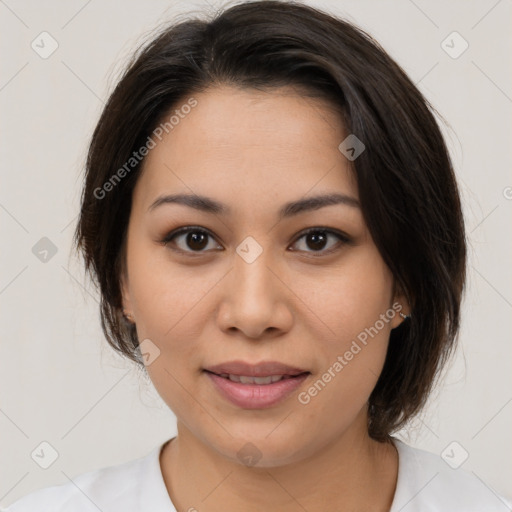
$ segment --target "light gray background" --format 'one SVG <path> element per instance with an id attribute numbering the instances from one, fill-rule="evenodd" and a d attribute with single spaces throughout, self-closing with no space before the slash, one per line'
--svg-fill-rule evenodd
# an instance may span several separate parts
<path id="1" fill-rule="evenodd" d="M 97 295 L 83 276 L 82 265 L 70 255 L 71 239 L 79 207 L 81 176 L 87 143 L 104 103 L 128 57 L 149 31 L 183 11 L 210 9 L 206 2 L 78 1 L 49 2 L 0 0 L 2 44 L 0 102 L 2 124 L 0 214 L 2 237 L 0 288 L 1 323 L 0 394 L 0 504 L 6 506 L 24 494 L 47 485 L 67 482 L 77 474 L 145 455 L 152 447 L 175 435 L 175 419 L 151 386 L 108 347 L 100 329 Z M 470 245 L 469 277 L 459 352 L 424 414 L 401 437 L 413 445 L 439 454 L 455 440 L 470 454 L 461 467 L 473 472 L 495 490 L 512 499 L 512 387 L 511 364 L 512 253 L 511 222 L 512 198 L 511 153 L 511 0 L 450 1 L 441 0 L 341 1 L 307 2 L 345 17 L 369 31 L 400 64 L 452 127 L 444 129 L 461 185 Z M 60 46 L 48 59 L 42 59 L 31 47 L 31 43 L 43 30 L 49 32 Z M 60 457 L 45 471 L 29 455 L 44 440 L 58 451 Z M 470 45 L 456 60 L 446 53 L 440 43 L 456 30 Z M 50 238 L 58 252 L 44 264 L 31 250 L 42 237 Z"/>

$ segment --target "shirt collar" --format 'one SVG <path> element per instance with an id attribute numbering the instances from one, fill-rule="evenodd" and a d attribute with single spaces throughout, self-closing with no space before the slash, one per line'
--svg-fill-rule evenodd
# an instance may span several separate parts
<path id="1" fill-rule="evenodd" d="M 163 476 L 160 464 L 160 454 L 165 445 L 173 439 L 170 439 L 162 444 L 154 448 L 146 457 L 141 468 L 140 480 L 142 483 L 139 498 L 139 505 L 138 510 L 151 510 L 151 512 L 176 512 L 176 509 L 169 495 Z"/>

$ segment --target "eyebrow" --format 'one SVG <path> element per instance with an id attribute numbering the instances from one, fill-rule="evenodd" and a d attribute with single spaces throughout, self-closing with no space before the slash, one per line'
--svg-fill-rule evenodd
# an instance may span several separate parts
<path id="1" fill-rule="evenodd" d="M 339 204 L 360 208 L 360 202 L 355 198 L 347 195 L 336 193 L 320 195 L 286 203 L 278 212 L 278 219 L 288 218 L 299 214 L 305 212 L 319 209 L 327 206 Z M 231 212 L 231 208 L 225 204 L 208 197 L 195 194 L 172 194 L 158 197 L 148 208 L 148 213 L 161 205 L 168 204 L 180 204 L 208 213 L 224 215 L 229 215 Z"/>

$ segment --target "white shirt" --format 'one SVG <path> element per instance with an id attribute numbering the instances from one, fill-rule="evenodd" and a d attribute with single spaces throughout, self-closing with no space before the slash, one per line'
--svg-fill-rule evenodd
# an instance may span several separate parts
<path id="1" fill-rule="evenodd" d="M 37 490 L 21 498 L 7 508 L 4 512 L 99 512 L 176 512 L 165 485 L 159 462 L 159 455 L 164 443 L 141 458 L 78 475 L 70 482 Z M 512 503 L 494 492 L 475 475 L 462 469 L 452 469 L 440 456 L 409 446 L 396 438 L 393 438 L 399 457 L 397 485 L 390 512 L 511 512 Z M 201 503 L 189 505 L 201 511 Z"/>

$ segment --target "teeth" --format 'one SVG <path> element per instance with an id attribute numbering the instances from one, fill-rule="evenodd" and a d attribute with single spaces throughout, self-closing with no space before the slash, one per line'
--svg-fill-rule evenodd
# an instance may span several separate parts
<path id="1" fill-rule="evenodd" d="M 278 375 L 263 377 L 241 376 L 230 374 L 221 374 L 221 377 L 227 378 L 234 382 L 245 384 L 252 384 L 265 385 L 277 382 L 283 379 L 290 378 L 290 376 Z"/>

